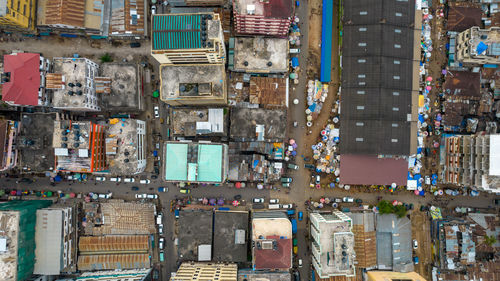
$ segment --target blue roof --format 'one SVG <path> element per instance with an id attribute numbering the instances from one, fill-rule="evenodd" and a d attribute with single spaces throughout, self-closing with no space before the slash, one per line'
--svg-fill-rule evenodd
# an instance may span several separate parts
<path id="1" fill-rule="evenodd" d="M 331 67 L 332 45 L 332 36 L 333 14 L 333 0 L 323 0 L 322 31 L 321 55 L 321 59 L 320 82 L 331 82 Z"/>
<path id="2" fill-rule="evenodd" d="M 175 15 L 169 14 L 167 15 L 157 15 L 153 16 L 152 30 L 153 50 L 178 49 L 195 49 L 203 47 L 203 43 L 202 36 L 207 36 L 202 34 L 207 32 L 202 31 L 202 21 L 204 21 L 201 14 L 185 14 Z"/>

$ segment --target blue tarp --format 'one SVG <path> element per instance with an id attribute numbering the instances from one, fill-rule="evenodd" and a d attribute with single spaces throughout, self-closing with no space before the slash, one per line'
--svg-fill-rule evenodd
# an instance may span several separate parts
<path id="1" fill-rule="evenodd" d="M 296 67 L 299 66 L 299 61 L 297 57 L 293 57 L 291 58 L 292 66 L 292 67 Z"/>
<path id="2" fill-rule="evenodd" d="M 320 81 L 324 83 L 331 81 L 331 71 L 332 41 L 333 12 L 333 0 L 323 0 L 322 15 L 322 27 L 321 50 L 321 62 Z"/>
<path id="3" fill-rule="evenodd" d="M 59 35 L 62 37 L 75 38 L 79 37 L 77 35 L 73 34 L 67 34 L 63 33 Z"/>
<path id="4" fill-rule="evenodd" d="M 488 46 L 481 41 L 480 43 L 479 41 L 479 43 L 476 50 L 478 54 L 481 54 L 488 49 Z"/>

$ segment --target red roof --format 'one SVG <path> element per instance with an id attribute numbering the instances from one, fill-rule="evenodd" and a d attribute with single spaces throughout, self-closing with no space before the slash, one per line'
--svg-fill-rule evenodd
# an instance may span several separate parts
<path id="1" fill-rule="evenodd" d="M 390 185 L 393 183 L 400 185 L 407 185 L 408 169 L 408 161 L 404 159 L 400 159 L 386 158 L 380 159 L 376 156 L 366 155 L 353 155 L 348 154 L 344 155 L 341 155 L 340 164 L 340 183 L 343 184 L 366 185 Z"/>
<path id="2" fill-rule="evenodd" d="M 4 73 L 10 72 L 10 82 L 3 83 L 2 100 L 7 102 L 11 102 L 18 105 L 27 105 L 38 106 L 38 93 L 40 85 L 40 74 L 39 65 L 40 55 L 32 53 L 19 53 L 15 55 L 4 55 Z"/>
<path id="3" fill-rule="evenodd" d="M 293 239 L 282 239 L 278 236 L 269 236 L 265 239 L 276 239 L 277 243 L 277 250 L 267 249 L 260 249 L 254 248 L 254 261 L 255 269 L 289 269 L 291 266 L 292 240 Z"/>

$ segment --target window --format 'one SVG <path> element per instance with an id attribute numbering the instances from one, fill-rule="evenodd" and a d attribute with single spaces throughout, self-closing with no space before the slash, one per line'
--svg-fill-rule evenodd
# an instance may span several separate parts
<path id="1" fill-rule="evenodd" d="M 393 143 L 397 143 L 398 141 L 398 139 L 391 139 L 392 144 Z"/>
<path id="2" fill-rule="evenodd" d="M 362 15 L 366 15 L 369 13 L 366 11 L 360 11 L 360 13 L 358 14 Z"/>
<path id="3" fill-rule="evenodd" d="M 400 63 L 400 61 L 398 60 L 394 60 L 394 64 L 399 65 Z"/>
<path id="4" fill-rule="evenodd" d="M 23 15 L 26 16 L 26 4 L 24 4 L 23 7 Z"/>
<path id="5" fill-rule="evenodd" d="M 403 32 L 399 29 L 395 29 L 395 31 L 394 29 L 395 33 L 399 33 Z"/>
<path id="6" fill-rule="evenodd" d="M 395 111 L 399 111 L 399 108 L 397 107 L 393 107 L 392 110 Z"/>
<path id="7" fill-rule="evenodd" d="M 367 85 L 365 84 L 367 83 L 362 81 L 357 84 L 361 86 Z"/>
<path id="8" fill-rule="evenodd" d="M 392 127 L 397 127 L 400 126 L 396 123 L 392 123 Z"/>
<path id="9" fill-rule="evenodd" d="M 363 106 L 357 106 L 356 109 L 359 110 L 364 110 L 365 107 Z"/>
<path id="10" fill-rule="evenodd" d="M 358 29 L 360 32 L 364 32 L 367 31 L 367 28 L 365 27 L 361 27 Z"/>
<path id="11" fill-rule="evenodd" d="M 364 59 L 358 59 L 358 63 L 364 63 L 367 61 Z"/>
<path id="12" fill-rule="evenodd" d="M 362 42 L 357 44 L 359 45 L 357 46 L 359 46 L 363 47 L 367 45 L 366 43 Z"/>
<path id="13" fill-rule="evenodd" d="M 365 94 L 365 91 L 360 91 L 362 90 L 356 92 L 358 93 L 356 94 L 363 95 Z"/>
<path id="14" fill-rule="evenodd" d="M 401 49 L 401 45 L 397 44 L 394 44 L 394 47 L 399 49 L 400 47 Z"/>
<path id="15" fill-rule="evenodd" d="M 396 80 L 400 80 L 400 76 L 393 76 L 393 79 Z"/>
<path id="16" fill-rule="evenodd" d="M 402 17 L 402 13 L 396 13 L 394 14 L 398 17 Z"/>
<path id="17" fill-rule="evenodd" d="M 364 123 L 362 122 L 356 122 L 356 126 L 361 126 L 359 127 L 364 126 Z"/>
<path id="18" fill-rule="evenodd" d="M 393 92 L 393 96 L 398 96 L 401 94 L 398 92 Z"/>
<path id="19" fill-rule="evenodd" d="M 20 1 L 18 1 L 17 4 L 17 12 L 21 11 L 20 10 Z M 11 0 L 11 1 L 12 1 L 13 0 Z"/>
<path id="20" fill-rule="evenodd" d="M 365 140 L 362 138 L 356 138 L 356 141 L 358 142 L 362 142 Z"/>
<path id="21" fill-rule="evenodd" d="M 359 78 L 364 78 L 367 76 L 363 74 L 359 74 L 358 77 Z"/>

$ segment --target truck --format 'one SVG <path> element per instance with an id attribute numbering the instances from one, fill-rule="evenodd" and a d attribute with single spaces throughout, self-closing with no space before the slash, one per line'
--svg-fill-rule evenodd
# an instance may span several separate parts
<path id="1" fill-rule="evenodd" d="M 295 219 L 291 219 L 292 227 L 292 233 L 295 234 L 297 233 L 297 220 Z"/>

